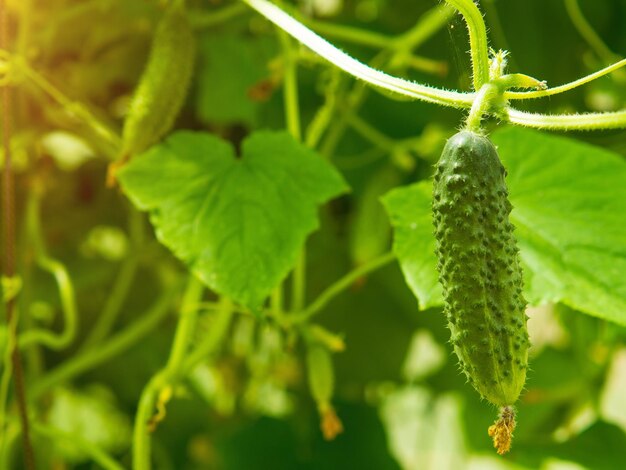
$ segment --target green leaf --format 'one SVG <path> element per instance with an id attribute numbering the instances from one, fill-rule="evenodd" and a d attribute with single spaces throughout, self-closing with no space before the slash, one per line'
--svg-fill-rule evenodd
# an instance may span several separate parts
<path id="1" fill-rule="evenodd" d="M 507 182 L 514 208 L 511 217 L 520 248 L 525 275 L 525 293 L 531 305 L 560 301 L 583 312 L 626 325 L 626 285 L 623 281 L 626 265 L 626 164 L 620 156 L 606 150 L 570 139 L 548 135 L 535 131 L 509 127 L 496 132 L 492 137 L 508 173 Z M 394 249 L 400 260 L 406 280 L 424 308 L 442 303 L 441 291 L 437 280 L 431 217 L 431 182 L 423 182 L 392 191 L 383 199 L 395 230 Z"/>
<path id="2" fill-rule="evenodd" d="M 409 286 L 419 300 L 421 309 L 425 309 L 439 305 L 443 302 L 441 288 L 436 270 L 435 245 L 431 212 L 431 204 L 432 188 L 430 182 L 424 182 L 405 187 L 392 190 L 382 198 L 394 229 L 394 236 L 393 249 L 399 260 L 406 280 Z"/>
<path id="3" fill-rule="evenodd" d="M 242 158 L 236 159 L 233 147 L 227 142 L 206 133 L 179 132 L 132 161 L 119 172 L 119 180 L 124 190 L 138 208 L 149 211 L 159 240 L 167 246 L 199 276 L 213 290 L 251 308 L 258 308 L 269 294 L 286 276 L 297 260 L 307 236 L 318 227 L 317 209 L 319 205 L 345 191 L 347 187 L 339 173 L 315 153 L 298 143 L 286 132 L 257 132 L 242 143 Z"/>

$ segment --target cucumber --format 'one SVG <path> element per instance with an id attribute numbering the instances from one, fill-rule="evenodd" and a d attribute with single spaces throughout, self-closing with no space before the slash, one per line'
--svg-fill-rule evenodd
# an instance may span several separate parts
<path id="1" fill-rule="evenodd" d="M 508 410 L 517 400 L 525 384 L 529 343 L 525 312 L 526 302 L 522 294 L 523 282 L 518 250 L 509 218 L 511 207 L 505 182 L 506 172 L 493 145 L 487 137 L 464 130 L 449 139 L 436 166 L 433 193 L 433 215 L 440 282 L 443 287 L 445 311 L 451 333 L 451 341 L 463 372 L 480 395 L 495 405 Z"/>
<path id="2" fill-rule="evenodd" d="M 121 159 L 126 159 L 142 152 L 157 142 L 170 131 L 184 102 L 192 75 L 195 56 L 195 38 L 182 1 L 173 1 L 160 20 L 154 35 L 150 54 L 148 61 L 132 99 L 123 127 Z"/>
<path id="3" fill-rule="evenodd" d="M 326 440 L 332 440 L 336 438 L 338 434 L 343 433 L 343 426 L 333 407 L 331 402 L 334 391 L 334 370 L 330 351 L 324 346 L 314 341 L 309 341 L 307 348 L 306 362 L 308 371 L 309 387 L 311 394 L 317 405 L 321 420 L 320 427 L 323 435 Z"/>

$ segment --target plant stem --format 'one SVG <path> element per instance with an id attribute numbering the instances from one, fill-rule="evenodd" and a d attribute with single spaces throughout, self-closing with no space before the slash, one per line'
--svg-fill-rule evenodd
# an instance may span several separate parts
<path id="1" fill-rule="evenodd" d="M 0 380 L 0 454 L 5 447 L 8 436 L 9 420 L 7 410 L 8 400 L 11 382 L 11 378 L 13 373 L 13 352 L 17 346 L 16 344 L 17 332 L 17 315 L 13 315 L 10 323 L 7 324 L 6 343 L 5 350 L 3 351 L 3 368 Z"/>
<path id="2" fill-rule="evenodd" d="M 388 252 L 362 265 L 348 273 L 323 291 L 314 302 L 313 302 L 303 311 L 288 318 L 292 324 L 301 323 L 308 320 L 313 316 L 320 311 L 334 298 L 352 285 L 363 276 L 384 266 L 397 259 L 393 252 Z"/>
<path id="3" fill-rule="evenodd" d="M 475 3 L 471 0 L 444 0 L 458 10 L 463 16 L 468 28 L 470 41 L 470 52 L 472 61 L 474 90 L 478 91 L 483 85 L 489 81 L 489 50 L 485 24 L 481 13 Z"/>
<path id="4" fill-rule="evenodd" d="M 384 149 L 391 151 L 395 146 L 395 141 L 391 138 L 381 132 L 358 115 L 354 113 L 348 113 L 345 115 L 348 123 L 357 133 L 378 147 Z"/>
<path id="5" fill-rule="evenodd" d="M 290 39 L 284 31 L 278 29 L 279 38 L 283 49 L 284 65 L 284 81 L 283 94 L 285 110 L 286 124 L 287 129 L 295 140 L 301 141 L 301 131 L 299 105 L 297 73 L 297 59 Z"/>
<path id="6" fill-rule="evenodd" d="M 621 58 L 611 50 L 592 27 L 585 17 L 580 8 L 580 6 L 577 0 L 564 0 L 566 10 L 573 24 L 579 33 L 600 58 L 606 63 L 613 63 Z"/>
<path id="7" fill-rule="evenodd" d="M 12 134 L 11 123 L 12 98 L 10 84 L 5 84 L 2 88 L 2 108 L 1 112 L 2 128 L 2 143 L 4 154 L 4 159 L 2 171 L 2 194 L 3 258 L 2 273 L 8 279 L 12 279 L 16 275 L 15 256 L 16 241 L 15 222 L 15 193 L 11 149 L 11 138 Z M 24 467 L 28 470 L 36 469 L 30 433 L 27 401 L 26 399 L 24 377 L 20 352 L 16 339 L 17 319 L 14 319 L 16 303 L 13 295 L 6 304 L 5 308 L 8 333 L 14 335 L 8 340 L 12 345 L 11 357 L 16 397 L 21 425 L 24 457 Z M 5 0 L 0 0 L 0 50 L 9 50 L 9 22 Z"/>
<path id="8" fill-rule="evenodd" d="M 284 92 L 285 112 L 287 127 L 288 131 L 296 141 L 301 142 L 302 136 L 300 118 L 298 88 L 297 75 L 297 58 L 291 40 L 283 30 L 279 29 L 278 33 L 282 46 L 285 66 L 284 79 Z M 303 249 L 294 268 L 292 276 L 292 300 L 291 304 L 292 310 L 298 310 L 302 307 L 306 293 L 306 248 Z"/>
<path id="9" fill-rule="evenodd" d="M 444 26 L 445 26 L 454 14 L 455 10 L 449 6 L 445 5 L 441 5 L 431 9 L 423 14 L 419 19 L 415 26 L 404 33 L 396 37 L 393 42 L 391 49 L 403 53 L 408 50 L 418 47 L 430 38 Z"/>
<path id="10" fill-rule="evenodd" d="M 315 31 L 321 34 L 340 40 L 374 48 L 384 48 L 389 46 L 393 41 L 393 37 L 363 29 L 342 25 L 314 20 L 309 18 L 299 18 L 298 19 Z"/>
<path id="11" fill-rule="evenodd" d="M 175 371 L 179 370 L 182 363 L 188 352 L 190 342 L 191 342 L 197 321 L 198 310 L 196 306 L 201 300 L 204 290 L 204 285 L 195 275 L 191 274 L 187 288 L 183 297 L 180 312 L 180 316 L 174 340 L 172 346 L 169 358 L 165 367 L 168 371 Z"/>
<path id="12" fill-rule="evenodd" d="M 506 91 L 503 98 L 512 100 L 521 99 L 540 98 L 550 96 L 568 91 L 583 85 L 626 66 L 626 58 L 619 61 L 604 68 L 572 82 L 548 89 L 524 92 L 518 92 Z"/>
<path id="13" fill-rule="evenodd" d="M 412 54 L 406 54 L 399 57 L 399 63 L 406 63 L 407 66 L 418 71 L 435 75 L 442 77 L 446 76 L 448 72 L 448 66 L 447 62 Z"/>
<path id="14" fill-rule="evenodd" d="M 292 276 L 292 288 L 291 311 L 298 311 L 302 309 L 306 300 L 306 248 L 303 248 L 297 261 Z"/>
<path id="15" fill-rule="evenodd" d="M 626 128 L 626 110 L 613 112 L 587 113 L 563 115 L 562 114 L 554 115 L 529 113 L 513 109 L 508 109 L 508 118 L 509 122 L 527 127 L 542 129 L 571 131 L 574 130 L 596 130 Z"/>
<path id="16" fill-rule="evenodd" d="M 186 357 L 196 324 L 198 311 L 197 307 L 205 287 L 194 274 L 190 274 L 188 284 L 181 305 L 178 323 L 169 358 L 164 368 L 152 377 L 142 392 L 135 420 L 133 435 L 133 468 L 137 470 L 147 470 L 151 468 L 151 443 L 149 426 L 159 394 L 165 387 L 172 386 L 180 377 L 183 363 Z"/>
<path id="17" fill-rule="evenodd" d="M 412 57 L 409 52 L 418 47 L 440 29 L 449 19 L 455 13 L 454 9 L 448 6 L 434 8 L 423 14 L 412 28 L 391 40 L 384 52 L 378 54 L 368 65 L 373 68 L 380 67 L 386 62 L 399 66 Z M 317 147 L 320 139 L 329 125 L 338 106 L 339 100 L 337 98 L 341 76 L 337 73 L 339 69 L 332 69 L 333 78 L 325 93 L 325 102 L 309 126 L 306 133 L 306 145 L 312 148 Z M 354 114 L 366 95 L 366 88 L 362 82 L 356 82 L 346 102 L 350 105 L 338 122 L 333 123 L 332 130 L 321 149 L 322 155 L 328 157 L 332 152 L 346 128 L 346 121 L 345 116 L 350 113 Z"/>
<path id="18" fill-rule="evenodd" d="M 204 359 L 217 348 L 228 327 L 233 310 L 229 301 L 223 299 L 221 307 L 217 310 L 215 320 L 208 335 L 200 346 L 185 358 L 175 362 L 169 361 L 168 366 L 153 376 L 142 392 L 135 421 L 133 436 L 133 470 L 147 470 L 151 469 L 150 458 L 150 432 L 147 426 L 152 416 L 159 392 L 168 386 L 173 386 L 176 381 L 190 373 L 196 365 Z"/>
<path id="19" fill-rule="evenodd" d="M 35 401 L 45 392 L 54 386 L 68 380 L 105 362 L 129 349 L 159 325 L 168 312 L 174 294 L 178 292 L 178 285 L 170 288 L 159 297 L 151 308 L 133 324 L 108 340 L 98 348 L 94 348 L 79 355 L 74 356 L 70 359 L 51 371 L 29 389 L 29 399 Z"/>
<path id="20" fill-rule="evenodd" d="M 228 329 L 232 316 L 235 311 L 233 304 L 229 299 L 222 298 L 216 309 L 214 320 L 211 325 L 211 328 L 204 340 L 186 357 L 180 371 L 180 376 L 186 376 L 201 362 L 216 351 Z"/>
<path id="21" fill-rule="evenodd" d="M 333 64 L 348 73 L 371 84 L 392 92 L 440 105 L 462 108 L 469 107 L 474 94 L 449 91 L 416 83 L 388 75 L 383 72 L 373 69 L 358 61 L 329 43 L 276 6 L 266 0 L 242 0 L 247 4 L 269 20 Z"/>
<path id="22" fill-rule="evenodd" d="M 37 264 L 44 270 L 52 274 L 56 281 L 58 288 L 64 320 L 64 330 L 59 334 L 55 334 L 46 330 L 38 329 L 26 331 L 19 337 L 19 347 L 23 349 L 33 344 L 40 343 L 52 349 L 60 350 L 69 346 L 75 338 L 78 327 L 78 315 L 73 284 L 65 266 L 60 262 L 48 256 L 41 231 L 40 222 L 40 188 L 34 186 L 30 192 L 27 205 L 27 228 L 35 254 Z"/>
<path id="23" fill-rule="evenodd" d="M 121 138 L 93 114 L 83 105 L 70 99 L 44 77 L 33 69 L 22 59 L 16 61 L 24 74 L 36 85 L 63 107 L 66 111 L 82 120 L 92 131 L 116 150 L 110 154 L 111 158 L 117 156 L 117 152 L 121 145 Z"/>
<path id="24" fill-rule="evenodd" d="M 381 67 L 386 63 L 395 63 L 398 67 L 402 55 L 418 47 L 441 28 L 455 12 L 453 8 L 445 6 L 443 7 L 436 7 L 423 14 L 412 28 L 398 36 L 387 50 L 381 52 L 370 61 L 369 66 L 373 68 Z M 336 100 L 335 93 L 331 94 L 333 100 L 329 103 L 327 98 L 328 111 L 324 113 L 324 126 L 330 124 L 334 111 L 341 109 L 342 113 L 338 119 L 332 121 L 333 125 L 320 148 L 322 155 L 329 158 L 338 144 L 347 127 L 347 119 L 350 114 L 355 115 L 358 109 L 365 99 L 369 90 L 364 82 L 359 81 L 353 87 L 348 97 L 344 100 Z M 321 135 L 322 129 L 315 129 L 318 136 Z"/>
<path id="25" fill-rule="evenodd" d="M 148 428 L 149 421 L 152 415 L 159 390 L 164 387 L 166 383 L 163 370 L 152 377 L 142 392 L 140 399 L 134 424 L 132 449 L 133 457 L 132 461 L 134 470 L 149 470 L 151 467 L 151 451 L 150 432 Z"/>
<path id="26" fill-rule="evenodd" d="M 478 93 L 470 112 L 466 121 L 466 129 L 477 133 L 481 133 L 481 125 L 483 117 L 492 109 L 494 100 L 501 96 L 500 90 L 496 84 L 488 83 L 483 85 Z"/>
<path id="27" fill-rule="evenodd" d="M 199 29 L 212 28 L 239 16 L 246 12 L 245 5 L 238 2 L 221 8 L 217 10 L 205 11 L 190 11 L 190 19 L 192 22 L 193 29 Z"/>
<path id="28" fill-rule="evenodd" d="M 82 343 L 81 348 L 83 350 L 96 345 L 106 338 L 115 324 L 124 303 L 131 289 L 139 264 L 139 260 L 144 238 L 143 215 L 131 205 L 129 205 L 129 227 L 130 249 L 132 252 L 124 261 L 117 276 L 114 284 L 108 297 L 105 305 L 89 335 L 86 340 Z"/>

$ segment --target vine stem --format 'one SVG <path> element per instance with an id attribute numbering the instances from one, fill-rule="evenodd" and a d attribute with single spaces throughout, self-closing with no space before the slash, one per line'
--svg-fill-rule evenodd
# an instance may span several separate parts
<path id="1" fill-rule="evenodd" d="M 59 335 L 40 329 L 34 329 L 23 333 L 19 339 L 19 348 L 24 348 L 33 344 L 40 343 L 52 349 L 59 350 L 63 349 L 70 345 L 76 336 L 78 325 L 78 315 L 73 284 L 65 266 L 60 262 L 52 258 L 47 254 L 40 226 L 40 188 L 33 186 L 28 197 L 26 218 L 29 237 L 34 249 L 37 264 L 44 270 L 50 273 L 55 279 L 58 288 L 64 320 L 64 329 Z"/>
<path id="2" fill-rule="evenodd" d="M 393 252 L 388 252 L 364 264 L 348 273 L 323 291 L 305 310 L 288 318 L 290 324 L 295 324 L 304 322 L 308 320 L 320 311 L 334 298 L 352 285 L 363 276 L 384 266 L 394 261 L 397 258 Z"/>
<path id="3" fill-rule="evenodd" d="M 550 96 L 569 91 L 603 76 L 613 72 L 625 66 L 626 66 L 626 59 L 621 60 L 602 69 L 574 81 L 555 87 L 541 90 L 521 92 L 507 91 L 503 94 L 505 99 L 519 100 L 524 99 L 540 98 Z"/>
<path id="4" fill-rule="evenodd" d="M 180 368 L 180 376 L 185 376 L 193 371 L 196 366 L 216 351 L 228 329 L 235 309 L 232 303 L 229 299 L 222 297 L 217 307 L 215 313 L 214 321 L 212 322 L 210 331 L 203 341 L 186 357 Z"/>
<path id="5" fill-rule="evenodd" d="M 345 101 L 341 101 L 336 98 L 338 85 L 341 76 L 337 73 L 331 88 L 326 90 L 326 99 L 325 104 L 316 118 L 311 124 L 311 139 L 307 138 L 307 142 L 313 141 L 312 146 L 317 146 L 319 139 L 330 123 L 333 116 L 341 109 L 341 115 L 334 121 L 320 148 L 321 154 L 328 158 L 333 152 L 347 128 L 347 114 L 354 114 L 365 100 L 368 90 L 364 82 L 358 82 L 354 85 Z M 381 67 L 386 63 L 398 65 L 401 56 L 412 50 L 419 47 L 446 24 L 456 11 L 451 7 L 446 5 L 432 8 L 419 17 L 415 25 L 405 32 L 394 38 L 393 43 L 374 57 L 369 63 L 370 68 Z M 338 72 L 339 68 L 332 71 Z"/>
<path id="6" fill-rule="evenodd" d="M 315 52 L 345 72 L 372 85 L 388 91 L 435 104 L 460 108 L 471 108 L 477 93 L 464 93 L 431 87 L 392 76 L 361 63 L 332 45 L 276 6 L 266 0 L 241 0 Z M 587 113 L 567 115 L 551 115 L 527 113 L 513 109 L 505 109 L 504 112 L 511 123 L 543 129 L 560 130 L 586 130 L 620 128 L 626 127 L 626 110 L 609 113 Z M 472 0 L 445 0 L 451 5 L 458 9 L 466 20 L 470 35 L 474 85 L 478 89 L 489 80 L 489 62 L 487 46 L 486 29 L 480 12 Z M 523 99 L 550 95 L 567 91 L 597 78 L 622 66 L 622 63 L 617 63 L 574 82 L 556 88 L 533 92 L 505 92 L 504 99 Z M 327 140 L 322 154 L 329 154 L 327 147 L 332 147 L 337 139 L 338 132 L 334 132 Z"/>
<path id="7" fill-rule="evenodd" d="M 618 129 L 626 127 L 626 110 L 611 112 L 589 113 L 562 115 L 537 114 L 525 112 L 513 109 L 508 109 L 507 112 L 509 122 L 523 126 L 540 129 L 559 130 L 572 131 L 612 129 Z"/>
<path id="8" fill-rule="evenodd" d="M 610 63 L 619 60 L 620 56 L 614 53 L 607 45 L 593 28 L 584 15 L 577 0 L 565 0 L 565 8 L 574 26 L 583 38 L 605 63 Z M 619 77 L 623 80 L 626 76 L 623 72 Z"/>
<path id="9" fill-rule="evenodd" d="M 195 11 L 191 12 L 190 19 L 192 22 L 193 28 L 198 29 L 212 28 L 226 22 L 243 14 L 246 10 L 245 6 L 240 3 L 235 3 L 213 11 L 207 12 L 203 10 L 201 11 Z"/>
<path id="10" fill-rule="evenodd" d="M 483 117 L 491 108 L 495 99 L 501 94 L 499 89 L 494 83 L 487 83 L 483 85 L 478 93 L 470 112 L 466 121 L 466 129 L 477 133 L 481 133 L 481 125 Z"/>
<path id="11" fill-rule="evenodd" d="M 278 32 L 283 51 L 285 68 L 284 79 L 284 92 L 285 112 L 287 127 L 288 131 L 296 141 L 302 142 L 302 133 L 300 119 L 297 70 L 297 58 L 291 40 L 285 32 L 279 28 Z M 303 248 L 297 261 L 292 274 L 292 291 L 291 306 L 292 310 L 297 310 L 301 309 L 304 303 L 306 294 L 306 248 Z"/>
<path id="12" fill-rule="evenodd" d="M 179 284 L 166 290 L 155 302 L 153 306 L 133 324 L 121 332 L 109 339 L 99 347 L 91 349 L 79 355 L 74 356 L 55 369 L 49 372 L 29 388 L 29 400 L 35 401 L 48 390 L 58 384 L 69 380 L 105 362 L 129 349 L 159 325 L 169 311 L 169 307 L 175 294 L 179 291 Z"/>
<path id="13" fill-rule="evenodd" d="M 12 99 L 10 85 L 5 83 L 2 89 L 2 109 L 1 113 L 2 127 L 2 145 L 4 153 L 4 159 L 2 173 L 3 251 L 4 252 L 3 275 L 10 280 L 16 275 L 15 256 L 16 239 L 15 226 L 15 193 L 11 149 L 11 111 Z M 32 470 L 36 468 L 30 432 L 24 377 L 20 352 L 16 339 L 16 328 L 9 328 L 13 323 L 17 324 L 15 307 L 17 307 L 13 296 L 6 302 L 6 320 L 8 327 L 8 333 L 14 335 L 9 341 L 12 345 L 11 358 L 15 388 L 22 431 L 22 437 L 24 456 L 24 465 L 27 470 Z M 0 0 L 0 49 L 7 50 L 9 44 L 8 17 L 6 4 L 5 0 Z"/>
<path id="14" fill-rule="evenodd" d="M 243 0 L 245 3 L 325 59 L 346 72 L 373 85 L 392 92 L 440 105 L 462 108 L 470 106 L 473 98 L 473 94 L 445 90 L 416 83 L 388 75 L 365 65 L 337 48 L 319 36 L 276 6 L 266 0 Z"/>
<path id="15" fill-rule="evenodd" d="M 481 13 L 475 3 L 471 0 L 444 0 L 458 10 L 464 18 L 469 32 L 470 46 L 470 50 L 473 72 L 473 84 L 476 91 L 480 90 L 483 85 L 489 81 L 489 51 L 485 24 Z"/>
<path id="16" fill-rule="evenodd" d="M 24 59 L 18 58 L 15 62 L 20 68 L 24 75 L 65 109 L 69 113 L 77 117 L 90 127 L 92 131 L 115 149 L 110 156 L 112 158 L 117 156 L 117 151 L 121 145 L 121 137 L 114 132 L 84 106 L 80 103 L 74 102 L 44 77 L 28 65 Z"/>
<path id="17" fill-rule="evenodd" d="M 105 305 L 100 314 L 96 323 L 87 338 L 81 345 L 81 349 L 87 349 L 100 343 L 103 339 L 107 337 L 114 326 L 126 299 L 131 290 L 139 264 L 139 261 L 144 239 L 144 233 L 143 218 L 142 214 L 131 205 L 128 205 L 129 215 L 129 229 L 130 249 L 132 252 L 123 262 L 107 300 Z"/>
<path id="18" fill-rule="evenodd" d="M 187 353 L 188 338 L 184 338 L 182 331 L 188 328 L 179 324 L 170 359 L 165 368 L 153 376 L 142 392 L 136 417 L 133 435 L 133 470 L 149 470 L 151 466 L 151 448 L 149 424 L 155 424 L 165 416 L 164 402 L 158 404 L 159 396 L 168 397 L 162 393 L 169 387 L 173 387 L 175 382 L 188 375 L 199 363 L 216 350 L 228 327 L 233 311 L 231 303 L 223 298 L 217 310 L 215 319 L 208 334 L 203 342 L 193 351 L 189 354 L 179 354 L 183 350 Z M 191 312 L 197 313 L 198 300 L 187 297 L 190 302 L 186 308 Z M 156 404 L 159 410 L 155 420 L 153 413 Z"/>
<path id="19" fill-rule="evenodd" d="M 178 379 L 196 326 L 198 311 L 197 307 L 205 287 L 194 274 L 190 274 L 188 284 L 181 304 L 178 324 L 168 360 L 164 368 L 155 374 L 150 380 L 142 392 L 135 420 L 133 435 L 133 468 L 137 470 L 147 470 L 151 468 L 151 425 L 153 426 L 164 417 L 164 406 L 171 393 L 171 388 Z M 154 414 L 155 404 L 159 410 L 156 416 Z"/>
<path id="20" fill-rule="evenodd" d="M 374 59 L 369 63 L 370 68 L 381 66 L 386 62 L 398 66 L 411 50 L 419 46 L 434 34 L 441 29 L 455 12 L 451 6 L 439 6 L 431 9 L 423 14 L 414 26 L 405 32 L 392 38 L 383 51 L 376 55 Z M 306 145 L 312 148 L 317 147 L 322 136 L 326 131 L 334 115 L 339 108 L 338 91 L 341 85 L 341 76 L 338 69 L 332 69 L 332 77 L 324 92 L 325 102 L 307 128 Z M 337 122 L 333 122 L 332 130 L 327 136 L 321 152 L 325 157 L 329 156 L 346 129 L 346 114 L 354 113 L 364 99 L 366 88 L 363 82 L 358 82 L 353 88 L 348 99 L 345 100 L 348 105 L 348 109 L 341 108 L 344 112 Z"/>

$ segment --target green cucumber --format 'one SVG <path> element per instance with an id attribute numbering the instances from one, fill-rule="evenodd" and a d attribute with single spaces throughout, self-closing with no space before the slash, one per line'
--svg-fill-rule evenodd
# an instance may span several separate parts
<path id="1" fill-rule="evenodd" d="M 321 417 L 320 426 L 323 435 L 326 440 L 331 440 L 335 439 L 337 435 L 343 432 L 343 426 L 334 409 L 331 402 L 334 391 L 334 371 L 331 352 L 323 345 L 315 341 L 308 341 L 306 360 L 308 372 L 309 386 L 311 394 L 317 405 Z"/>
<path id="2" fill-rule="evenodd" d="M 518 250 L 509 218 L 511 207 L 505 182 L 506 172 L 493 145 L 488 138 L 470 131 L 461 131 L 449 139 L 436 166 L 433 194 L 433 214 L 440 283 L 443 287 L 445 310 L 451 332 L 451 341 L 463 371 L 474 388 L 488 401 L 500 407 L 509 407 L 516 402 L 525 384 L 529 343 L 525 312 L 526 302 L 522 294 L 523 282 Z"/>
<path id="3" fill-rule="evenodd" d="M 123 127 L 121 158 L 126 159 L 142 152 L 157 142 L 170 131 L 184 103 L 192 74 L 195 56 L 195 38 L 182 1 L 174 1 L 164 13 L 155 32 L 148 61 L 132 99 Z"/>

